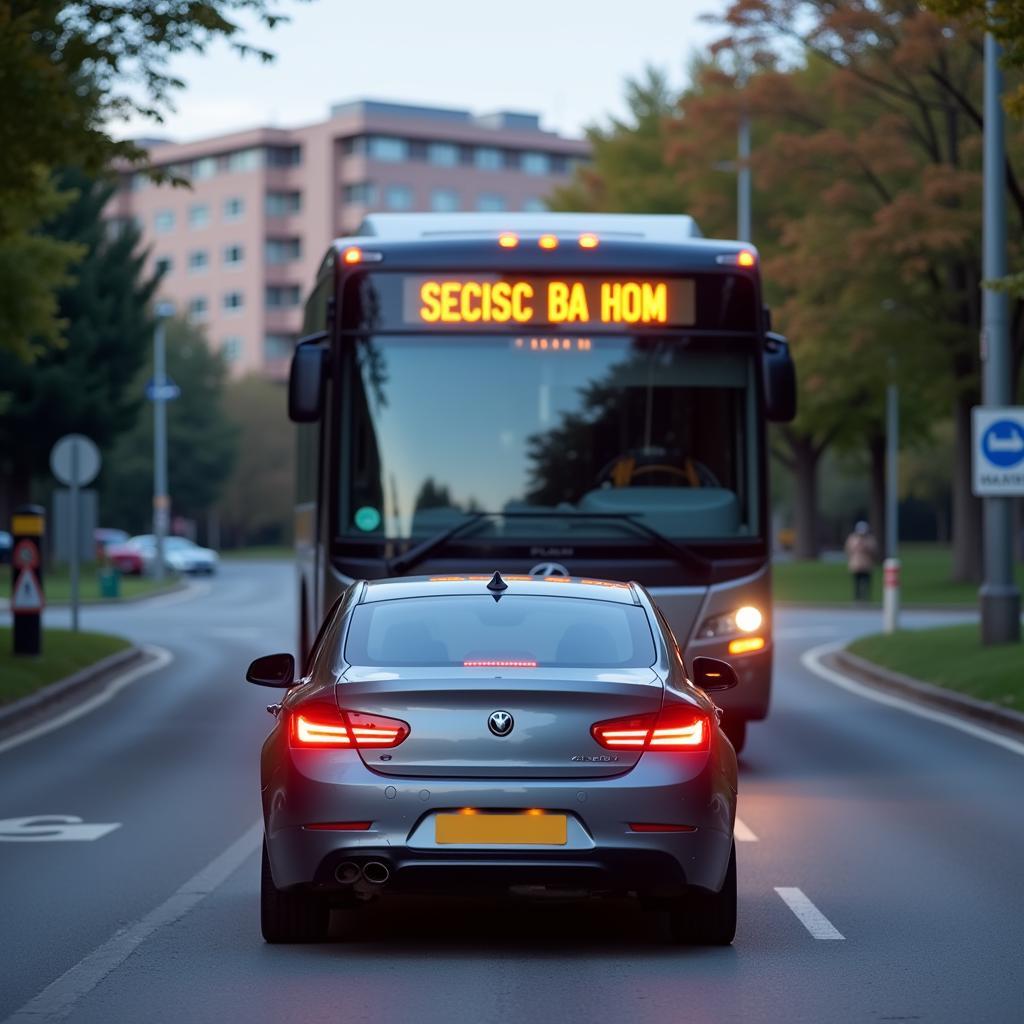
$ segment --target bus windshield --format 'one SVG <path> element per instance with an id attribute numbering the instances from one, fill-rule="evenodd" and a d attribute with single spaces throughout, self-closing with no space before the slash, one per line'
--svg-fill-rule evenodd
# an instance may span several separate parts
<path id="1" fill-rule="evenodd" d="M 347 538 L 420 540 L 450 529 L 478 512 L 504 513 L 504 536 L 553 542 L 610 538 L 617 544 L 643 541 L 627 521 L 630 517 L 666 538 L 679 541 L 757 537 L 759 494 L 755 362 L 748 344 L 679 335 L 434 334 L 365 334 L 343 340 L 350 385 L 342 407 L 338 534 Z"/>

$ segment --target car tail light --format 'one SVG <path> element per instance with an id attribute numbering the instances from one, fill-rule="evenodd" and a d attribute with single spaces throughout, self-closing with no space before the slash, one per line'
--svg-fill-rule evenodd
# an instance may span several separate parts
<path id="1" fill-rule="evenodd" d="M 707 751 L 710 747 L 710 723 L 708 715 L 699 709 L 686 705 L 671 705 L 658 713 L 605 721 L 594 724 L 590 730 L 596 742 L 607 749 L 629 749 L 641 751 Z"/>
<path id="2" fill-rule="evenodd" d="M 341 711 L 322 703 L 309 708 L 298 708 L 290 715 L 290 742 L 292 747 L 309 748 L 385 748 L 398 746 L 410 734 L 409 724 L 397 719 L 354 711 Z"/>

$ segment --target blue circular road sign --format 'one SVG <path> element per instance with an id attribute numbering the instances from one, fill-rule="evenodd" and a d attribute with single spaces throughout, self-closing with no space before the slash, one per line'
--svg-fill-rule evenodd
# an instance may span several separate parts
<path id="1" fill-rule="evenodd" d="M 1024 426 L 1014 420 L 1004 419 L 992 423 L 982 436 L 982 450 L 988 461 L 999 468 L 1010 469 L 1024 462 Z"/>

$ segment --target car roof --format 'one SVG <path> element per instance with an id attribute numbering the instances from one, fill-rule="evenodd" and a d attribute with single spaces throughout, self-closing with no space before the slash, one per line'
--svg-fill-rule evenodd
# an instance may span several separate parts
<path id="1" fill-rule="evenodd" d="M 367 603 L 399 599 L 450 596 L 497 596 L 488 586 L 494 574 L 453 574 L 405 577 L 367 581 L 359 603 Z M 561 576 L 539 577 L 517 574 L 502 574 L 501 578 L 507 588 L 499 592 L 502 596 L 511 595 L 550 596 L 597 600 L 622 604 L 641 604 L 631 583 L 584 577 L 565 577 Z"/>

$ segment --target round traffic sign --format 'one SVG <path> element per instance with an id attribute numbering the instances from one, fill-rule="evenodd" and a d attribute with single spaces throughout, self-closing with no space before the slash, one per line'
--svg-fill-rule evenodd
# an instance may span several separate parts
<path id="1" fill-rule="evenodd" d="M 992 423 L 984 433 L 982 439 L 982 449 L 986 457 L 993 465 L 1006 469 L 1012 468 L 1024 460 L 1024 426 L 1012 419 L 1002 419 Z"/>
<path id="2" fill-rule="evenodd" d="M 55 476 L 62 483 L 69 486 L 86 486 L 94 479 L 99 471 L 101 463 L 100 453 L 94 442 L 86 436 L 78 434 L 68 434 L 57 441 L 50 453 L 50 467 Z"/>

